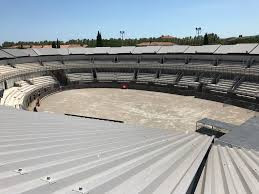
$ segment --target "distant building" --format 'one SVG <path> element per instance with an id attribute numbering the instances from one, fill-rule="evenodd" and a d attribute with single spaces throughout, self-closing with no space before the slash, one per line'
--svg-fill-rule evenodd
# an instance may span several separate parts
<path id="1" fill-rule="evenodd" d="M 67 44 L 59 46 L 62 48 L 75 48 L 84 47 L 88 47 L 88 45 L 84 44 L 86 45 L 74 44 Z"/>
<path id="2" fill-rule="evenodd" d="M 163 39 L 171 39 L 175 38 L 175 37 L 168 35 L 162 35 L 162 36 L 158 38 Z"/>
<path id="3" fill-rule="evenodd" d="M 176 44 L 172 42 L 143 42 L 136 45 L 140 47 L 143 46 L 171 46 Z"/>
<path id="4" fill-rule="evenodd" d="M 31 45 L 31 48 L 52 48 L 52 45 Z"/>

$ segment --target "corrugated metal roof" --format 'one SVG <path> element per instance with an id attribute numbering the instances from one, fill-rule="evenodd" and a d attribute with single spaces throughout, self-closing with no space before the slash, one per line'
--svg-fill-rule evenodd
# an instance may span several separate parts
<path id="1" fill-rule="evenodd" d="M 202 161 L 212 142 L 212 137 L 200 135 L 196 133 L 143 128 L 130 126 L 123 124 L 92 120 L 75 118 L 45 113 L 35 113 L 23 111 L 17 111 L 7 108 L 0 108 L 1 117 L 0 134 L 0 194 L 11 193 L 44 194 L 57 193 L 119 193 L 148 193 L 186 193 Z"/>
<path id="2" fill-rule="evenodd" d="M 237 44 L 233 46 L 228 52 L 229 54 L 233 53 L 234 54 L 248 54 L 256 48 L 258 44 Z"/>
<path id="3" fill-rule="evenodd" d="M 36 52 L 31 48 L 27 48 L 29 49 L 23 49 L 23 52 L 30 56 L 38 56 Z"/>
<path id="4" fill-rule="evenodd" d="M 259 55 L 259 45 L 251 52 L 250 53 L 250 54 L 254 54 Z"/>
<path id="5" fill-rule="evenodd" d="M 3 51 L 7 52 L 7 53 L 16 57 L 23 57 L 30 56 L 28 53 L 24 52 L 26 49 L 3 49 Z"/>
<path id="6" fill-rule="evenodd" d="M 198 194 L 210 193 L 221 194 L 241 194 L 250 193 L 259 194 L 259 153 L 252 150 L 242 149 L 233 147 L 233 148 L 216 145 L 212 147 L 212 148 L 209 154 L 207 162 L 202 174 L 195 193 Z"/>
<path id="7" fill-rule="evenodd" d="M 233 45 L 221 45 L 215 52 L 214 54 L 228 54 L 228 53 L 232 48 L 233 47 L 235 46 Z"/>
<path id="8" fill-rule="evenodd" d="M 24 56 L 34 56 L 41 55 L 39 56 L 56 55 L 82 54 L 131 54 L 129 53 L 138 54 L 169 54 L 180 53 L 193 54 L 197 53 L 218 54 L 248 54 L 246 53 L 255 54 L 259 54 L 259 48 L 258 44 L 238 44 L 236 45 L 214 45 L 192 46 L 185 45 L 163 46 L 157 46 L 135 47 L 112 47 L 114 48 L 108 47 L 84 48 L 63 48 L 59 49 L 47 48 L 20 49 L 6 49 L 5 48 L 6 52 L 0 50 L 0 58 L 14 58 L 13 56 L 19 57 Z M 10 54 L 6 53 L 9 52 Z"/>
<path id="9" fill-rule="evenodd" d="M 84 54 L 82 55 L 90 54 L 94 54 L 90 51 L 92 50 L 89 48 L 77 47 L 79 48 L 68 48 L 69 52 L 69 54 L 75 55 Z"/>
<path id="10" fill-rule="evenodd" d="M 69 53 L 67 48 L 62 48 L 58 49 L 52 48 L 33 48 L 33 49 L 37 54 L 41 56 L 56 55 L 68 55 Z"/>
<path id="11" fill-rule="evenodd" d="M 0 50 L 0 59 L 10 58 L 14 58 L 15 57 L 11 55 L 2 50 Z"/>
<path id="12" fill-rule="evenodd" d="M 130 46 L 126 47 L 113 47 L 107 52 L 110 54 L 131 54 L 136 47 L 134 46 L 130 47 Z"/>
<path id="13" fill-rule="evenodd" d="M 202 46 L 191 46 L 184 52 L 187 53 L 191 54 L 200 53 L 208 53 L 212 54 L 222 45 L 204 45 Z"/>
<path id="14" fill-rule="evenodd" d="M 133 54 L 156 54 L 161 48 L 161 46 L 148 46 L 146 47 L 137 47 L 133 50 Z"/>
<path id="15" fill-rule="evenodd" d="M 158 52 L 159 54 L 163 54 L 178 53 L 184 53 L 186 49 L 188 49 L 189 46 L 185 45 L 176 45 L 172 46 L 162 46 L 160 50 Z"/>
<path id="16" fill-rule="evenodd" d="M 108 54 L 111 48 L 109 47 L 96 47 L 94 48 L 87 48 L 90 50 L 88 51 L 94 54 Z"/>

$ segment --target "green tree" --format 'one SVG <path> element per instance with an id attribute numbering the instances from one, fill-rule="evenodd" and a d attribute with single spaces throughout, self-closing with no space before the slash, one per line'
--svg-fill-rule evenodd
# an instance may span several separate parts
<path id="1" fill-rule="evenodd" d="M 52 43 L 52 48 L 57 48 L 56 42 L 54 40 Z"/>
<path id="2" fill-rule="evenodd" d="M 56 47 L 56 48 L 60 48 L 60 42 L 57 38 Z"/>
<path id="3" fill-rule="evenodd" d="M 203 44 L 204 45 L 208 45 L 209 44 L 209 40 L 207 32 L 204 37 Z"/>
<path id="4" fill-rule="evenodd" d="M 103 42 L 102 37 L 100 32 L 98 31 L 96 42 L 96 47 L 102 47 L 103 46 Z"/>

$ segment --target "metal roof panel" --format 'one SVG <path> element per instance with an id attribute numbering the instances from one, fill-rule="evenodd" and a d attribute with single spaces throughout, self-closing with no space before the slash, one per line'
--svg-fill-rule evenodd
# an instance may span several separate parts
<path id="1" fill-rule="evenodd" d="M 134 46 L 130 47 L 132 46 L 129 46 L 125 47 L 111 47 L 111 49 L 107 52 L 110 54 L 131 54 L 136 47 Z"/>
<path id="2" fill-rule="evenodd" d="M 54 193 L 156 193 L 186 193 L 196 173 L 212 142 L 213 138 L 192 132 L 185 132 L 154 129 L 148 129 L 116 123 L 69 117 L 46 113 L 35 113 L 15 110 L 0 107 L 1 118 L 0 133 L 0 177 L 1 181 L 0 188 L 0 193 L 35 193 L 39 194 Z"/>
<path id="3" fill-rule="evenodd" d="M 176 53 L 183 53 L 187 50 L 189 46 L 185 45 L 175 45 L 173 46 L 162 46 L 160 50 L 157 52 L 160 54 L 168 54 L 173 53 L 171 54 Z"/>
<path id="4" fill-rule="evenodd" d="M 146 47 L 137 47 L 133 50 L 133 54 L 154 54 L 158 53 L 158 52 L 161 48 L 161 46 L 148 46 Z"/>
<path id="5" fill-rule="evenodd" d="M 231 148 L 218 145 L 214 145 L 211 150 L 209 154 L 207 163 L 203 170 L 202 177 L 199 182 L 195 194 L 212 193 L 219 193 L 223 194 L 236 193 L 259 193 L 259 187 L 258 180 L 259 174 L 258 170 L 259 164 L 259 153 L 252 150 L 241 149 L 235 147 Z"/>
<path id="6" fill-rule="evenodd" d="M 62 48 L 58 49 L 54 48 L 33 48 L 34 51 L 40 56 L 44 56 L 59 55 L 68 55 L 69 53 L 68 54 L 68 49 L 66 48 Z"/>
<path id="7" fill-rule="evenodd" d="M 213 53 L 221 46 L 219 45 L 205 45 L 201 46 L 191 46 L 184 52 L 188 54 L 203 53 L 211 54 Z"/>
<path id="8" fill-rule="evenodd" d="M 2 50 L 0 50 L 0 59 L 10 58 L 14 58 L 15 57 Z"/>

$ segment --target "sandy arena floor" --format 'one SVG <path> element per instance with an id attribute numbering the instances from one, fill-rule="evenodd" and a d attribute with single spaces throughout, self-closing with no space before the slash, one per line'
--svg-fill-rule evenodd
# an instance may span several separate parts
<path id="1" fill-rule="evenodd" d="M 72 90 L 54 94 L 42 100 L 39 111 L 45 111 L 59 113 L 67 113 L 102 118 L 117 120 L 123 121 L 128 124 L 156 128 L 160 128 L 180 130 L 195 130 L 196 121 L 206 117 L 208 118 L 215 119 L 239 125 L 254 115 L 255 113 L 251 111 L 230 105 L 225 106 L 221 103 L 205 100 L 198 99 L 191 97 L 161 93 L 144 91 L 113 89 L 81 89 L 79 90 Z"/>

